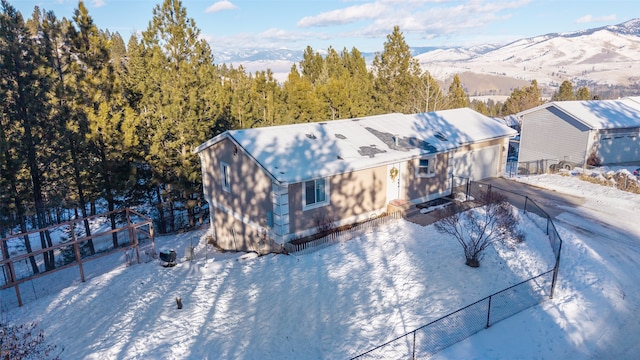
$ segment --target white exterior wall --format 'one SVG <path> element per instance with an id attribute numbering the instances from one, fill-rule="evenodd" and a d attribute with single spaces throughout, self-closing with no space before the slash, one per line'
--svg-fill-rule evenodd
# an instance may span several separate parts
<path id="1" fill-rule="evenodd" d="M 288 185 L 279 185 L 274 182 L 272 185 L 273 221 L 271 238 L 277 243 L 282 244 L 288 240 L 288 235 L 290 231 L 289 226 L 289 213 L 290 215 L 289 206 L 289 200 Z"/>

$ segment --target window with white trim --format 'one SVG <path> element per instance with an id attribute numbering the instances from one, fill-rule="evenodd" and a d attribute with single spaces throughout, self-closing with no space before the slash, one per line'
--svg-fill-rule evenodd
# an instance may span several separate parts
<path id="1" fill-rule="evenodd" d="M 432 156 L 433 157 L 427 157 L 419 159 L 419 163 L 416 172 L 416 177 L 431 177 L 435 175 L 436 158 Z"/>
<path id="2" fill-rule="evenodd" d="M 329 204 L 329 183 L 325 178 L 315 179 L 316 180 L 305 181 L 303 184 L 303 210 L 307 210 L 327 205 Z"/>
<path id="3" fill-rule="evenodd" d="M 221 162 L 221 171 L 222 189 L 227 192 L 231 192 L 230 168 L 228 164 L 223 162 Z"/>

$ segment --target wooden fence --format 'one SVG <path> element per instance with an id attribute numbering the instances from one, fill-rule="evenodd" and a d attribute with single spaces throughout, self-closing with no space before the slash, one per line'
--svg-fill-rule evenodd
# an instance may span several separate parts
<path id="1" fill-rule="evenodd" d="M 2 260 L 0 264 L 4 278 L 0 290 L 14 287 L 19 306 L 23 306 L 19 285 L 27 281 L 70 267 L 78 266 L 81 282 L 85 281 L 83 263 L 94 260 L 113 253 L 135 249 L 137 263 L 140 263 L 139 243 L 143 239 L 150 239 L 151 253 L 155 255 L 154 233 L 152 219 L 129 208 L 65 222 L 41 229 L 9 236 L 0 240 L 0 247 L 2 254 Z M 118 218 L 119 227 L 102 231 L 98 231 L 88 236 L 77 236 L 84 228 L 85 220 L 93 223 L 101 219 L 107 219 Z M 64 241 L 53 241 L 51 233 L 66 235 Z M 32 242 L 40 240 L 39 248 L 33 250 Z M 87 254 L 86 247 L 91 244 L 91 252 Z"/>
<path id="2" fill-rule="evenodd" d="M 313 240 L 294 244 L 290 243 L 286 243 L 285 246 L 286 251 L 291 254 L 302 255 L 314 252 L 336 243 L 347 241 L 363 234 L 369 230 L 394 220 L 402 218 L 402 212 L 394 212 L 383 216 L 381 216 L 355 225 L 347 229 L 333 232 L 323 237 Z"/>

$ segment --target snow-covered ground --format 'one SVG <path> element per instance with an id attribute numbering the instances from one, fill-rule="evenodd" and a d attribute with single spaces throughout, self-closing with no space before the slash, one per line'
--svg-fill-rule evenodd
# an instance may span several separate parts
<path id="1" fill-rule="evenodd" d="M 78 284 L 77 269 L 68 269 L 22 286 L 23 298 L 32 290 L 39 298 L 27 300 L 22 308 L 11 307 L 13 289 L 2 291 L 0 320 L 11 322 L 39 321 L 48 341 L 63 348 L 62 359 L 293 359 L 348 358 L 412 330 L 454 310 L 551 267 L 554 259 L 544 234 L 531 223 L 523 222 L 527 240 L 513 249 L 502 245 L 488 251 L 478 270 L 465 266 L 461 249 L 454 239 L 438 234 L 432 226 L 423 227 L 400 220 L 354 239 L 307 255 L 296 256 L 272 255 L 257 257 L 246 254 L 219 253 L 199 243 L 197 261 L 181 260 L 174 268 L 165 268 L 155 261 L 127 266 L 125 255 L 112 255 L 86 265 L 87 282 Z M 640 197 L 557 174 L 522 178 L 518 180 L 586 198 L 582 208 L 568 208 L 555 221 L 564 242 L 558 286 L 553 299 L 513 316 L 437 354 L 436 358 L 484 359 L 633 358 L 638 354 L 640 295 L 640 230 L 637 225 Z M 181 257 L 186 246 L 206 236 L 206 230 L 157 238 L 157 246 L 176 248 Z M 175 298 L 181 297 L 185 308 L 177 310 Z"/>

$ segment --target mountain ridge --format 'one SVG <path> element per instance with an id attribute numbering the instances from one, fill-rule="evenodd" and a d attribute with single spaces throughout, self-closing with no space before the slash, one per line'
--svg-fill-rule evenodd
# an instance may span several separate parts
<path id="1" fill-rule="evenodd" d="M 640 19 L 636 18 L 618 24 L 562 33 L 549 33 L 516 40 L 502 45 L 494 44 L 485 44 L 468 47 L 411 47 L 412 54 L 420 63 L 422 67 L 443 84 L 449 83 L 454 74 L 473 74 L 473 84 L 460 76 L 469 95 L 509 95 L 513 89 L 534 80 L 543 88 L 543 93 L 550 94 L 565 80 L 569 80 L 576 86 L 587 86 L 596 90 L 614 86 L 622 89 L 621 96 L 640 93 Z M 216 61 L 240 65 L 250 72 L 271 69 L 278 81 L 285 81 L 292 64 L 300 62 L 303 56 L 303 51 L 287 49 L 241 49 L 233 52 L 223 52 L 216 54 Z M 362 52 L 363 57 L 370 65 L 376 52 Z M 499 77 L 504 77 L 502 86 L 495 86 Z M 492 79 L 483 84 L 483 77 Z M 322 53 L 326 50 L 315 50 Z"/>

